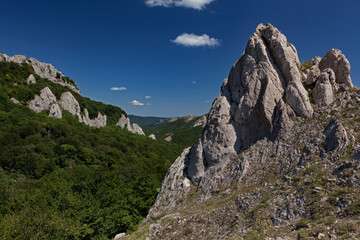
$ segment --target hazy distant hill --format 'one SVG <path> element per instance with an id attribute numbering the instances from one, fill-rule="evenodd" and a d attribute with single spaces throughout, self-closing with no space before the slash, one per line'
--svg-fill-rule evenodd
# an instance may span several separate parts
<path id="1" fill-rule="evenodd" d="M 148 116 L 150 117 L 145 117 L 133 115 L 128 115 L 128 116 L 130 119 L 130 121 L 139 125 L 142 127 L 145 126 L 149 126 L 156 125 L 159 123 L 165 122 L 171 118 L 156 117 Z"/>

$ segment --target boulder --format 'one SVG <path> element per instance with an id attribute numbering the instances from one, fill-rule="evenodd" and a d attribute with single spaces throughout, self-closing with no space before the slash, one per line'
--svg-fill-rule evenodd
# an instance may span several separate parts
<path id="1" fill-rule="evenodd" d="M 326 152 L 335 151 L 340 151 L 344 150 L 347 146 L 349 142 L 348 136 L 346 131 L 342 124 L 336 119 L 332 119 L 323 132 L 323 133 L 326 137 L 325 143 L 324 146 Z"/>
<path id="2" fill-rule="evenodd" d="M 335 83 L 335 75 L 332 69 L 328 68 L 322 72 L 320 76 L 319 76 L 314 89 L 313 88 L 313 93 L 314 101 L 316 105 L 321 107 L 330 105 L 334 100 L 334 96 L 333 87 Z"/>
<path id="3" fill-rule="evenodd" d="M 309 74 L 307 76 L 305 84 L 307 85 L 311 85 L 315 83 L 320 75 L 321 73 L 321 72 L 318 65 L 313 65 L 310 69 Z"/>
<path id="4" fill-rule="evenodd" d="M 340 50 L 336 49 L 332 49 L 328 52 L 327 52 L 323 59 L 319 62 L 319 67 L 321 71 L 325 70 L 326 68 L 330 68 L 334 71 L 336 78 L 336 82 L 339 84 L 343 84 L 344 86 L 348 88 L 352 88 L 353 86 L 350 74 L 351 67 L 349 62 L 345 56 Z"/>
<path id="5" fill-rule="evenodd" d="M 60 119 L 62 118 L 62 111 L 57 103 L 55 103 L 51 105 L 50 109 L 49 116 L 52 117 Z"/>
<path id="6" fill-rule="evenodd" d="M 60 98 L 60 104 L 63 109 L 69 112 L 73 115 L 78 117 L 79 121 L 82 122 L 81 111 L 80 106 L 78 102 L 72 94 L 72 93 L 68 91 L 63 93 L 62 94 Z"/>
<path id="7" fill-rule="evenodd" d="M 154 140 L 156 140 L 156 136 L 154 134 L 150 134 L 149 137 L 150 138 Z"/>
<path id="8" fill-rule="evenodd" d="M 45 87 L 45 88 L 41 90 L 40 95 L 35 95 L 35 98 L 29 102 L 28 107 L 34 111 L 38 113 L 45 110 L 49 110 L 52 103 L 56 103 L 56 98 L 55 96 L 48 87 Z"/>
<path id="9" fill-rule="evenodd" d="M 35 84 L 36 83 L 35 76 L 34 78 L 33 74 L 30 74 L 27 79 L 26 82 L 27 80 L 27 84 Z"/>
<path id="10" fill-rule="evenodd" d="M 115 240 L 117 240 L 126 236 L 126 233 L 120 233 L 116 235 L 114 239 Z"/>
<path id="11" fill-rule="evenodd" d="M 168 136 L 164 139 L 164 140 L 168 142 L 171 142 L 172 140 L 172 136 L 170 135 Z"/>
<path id="12" fill-rule="evenodd" d="M 145 134 L 142 129 L 138 124 L 134 123 L 132 125 L 132 130 L 131 132 L 141 135 L 144 135 L 145 137 Z"/>
<path id="13" fill-rule="evenodd" d="M 17 104 L 21 104 L 18 100 L 13 97 L 10 98 L 10 99 L 13 103 Z"/>

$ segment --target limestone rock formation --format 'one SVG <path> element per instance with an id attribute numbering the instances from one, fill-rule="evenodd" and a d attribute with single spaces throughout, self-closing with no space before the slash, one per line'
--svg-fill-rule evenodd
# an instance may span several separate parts
<path id="1" fill-rule="evenodd" d="M 18 100 L 13 97 L 12 96 L 10 100 L 14 103 L 17 104 L 21 104 Z"/>
<path id="2" fill-rule="evenodd" d="M 328 68 L 321 73 L 316 82 L 315 88 L 313 90 L 314 101 L 316 105 L 321 106 L 327 106 L 331 104 L 334 100 L 333 85 L 334 87 L 335 81 L 335 75 L 332 69 Z"/>
<path id="3" fill-rule="evenodd" d="M 319 65 L 319 69 L 322 71 L 327 68 L 331 68 L 334 72 L 336 76 L 336 82 L 339 84 L 344 84 L 344 86 L 348 88 L 352 88 L 353 86 L 351 79 L 350 74 L 351 67 L 349 62 L 345 56 L 340 50 L 336 49 L 332 49 L 328 52 L 327 52 L 323 59 L 320 61 Z"/>
<path id="4" fill-rule="evenodd" d="M 131 123 L 129 118 L 122 114 L 119 120 L 116 125 L 117 126 L 121 127 L 122 129 L 126 129 L 125 128 L 129 131 L 133 133 L 141 135 L 145 135 L 145 134 L 142 129 L 138 124 L 133 123 L 133 124 Z"/>
<path id="5" fill-rule="evenodd" d="M 69 112 L 73 115 L 78 117 L 78 118 L 80 122 L 84 121 L 82 119 L 80 106 L 78 102 L 72 94 L 71 92 L 63 92 L 60 98 L 60 104 L 63 109 Z"/>
<path id="6" fill-rule="evenodd" d="M 148 218 L 154 218 L 158 217 L 159 213 L 163 212 L 176 206 L 176 200 L 183 198 L 185 198 L 188 193 L 190 189 L 190 183 L 189 179 L 183 177 L 183 174 L 185 166 L 184 164 L 186 156 L 188 155 L 190 148 L 185 148 L 182 153 L 175 161 L 169 169 L 167 174 L 164 179 L 159 193 L 157 199 L 155 203 L 148 214 Z"/>
<path id="7" fill-rule="evenodd" d="M 49 110 L 52 103 L 56 103 L 56 98 L 55 96 L 48 87 L 45 87 L 45 88 L 41 90 L 40 95 L 35 95 L 35 98 L 29 102 L 28 107 L 34 111 L 38 113 L 45 110 Z"/>
<path id="8" fill-rule="evenodd" d="M 36 83 L 35 76 L 34 78 L 33 74 L 30 74 L 27 79 L 26 82 L 27 80 L 27 84 L 35 84 Z"/>
<path id="9" fill-rule="evenodd" d="M 12 57 L 9 56 L 4 53 L 0 53 L 0 61 L 3 61 L 19 63 L 25 63 L 30 64 L 33 68 L 36 74 L 43 78 L 47 79 L 52 82 L 64 86 L 68 87 L 75 92 L 80 93 L 79 89 L 77 88 L 76 84 L 67 81 L 63 79 L 64 75 L 53 66 L 52 64 L 46 63 L 41 62 L 34 58 L 26 58 L 26 56 L 22 55 L 16 55 Z"/>
<path id="10" fill-rule="evenodd" d="M 244 54 L 233 66 L 230 72 L 229 78 L 224 80 L 220 95 L 214 102 L 209 114 L 202 136 L 192 150 L 187 173 L 193 182 L 200 185 L 204 189 L 210 190 L 212 180 L 216 174 L 215 169 L 224 167 L 230 159 L 236 158 L 240 149 L 245 149 L 258 140 L 265 138 L 276 139 L 280 129 L 277 127 L 286 125 L 274 121 L 278 104 L 285 97 L 287 103 L 297 115 L 307 118 L 311 117 L 313 112 L 307 93 L 301 82 L 301 76 L 298 69 L 300 65 L 295 47 L 286 41 L 286 37 L 270 24 L 264 25 L 260 24 L 257 28 L 255 33 L 250 37 Z M 278 118 L 281 120 L 288 119 L 288 116 Z M 286 115 L 287 111 L 282 112 Z"/>
<path id="11" fill-rule="evenodd" d="M 52 117 L 60 119 L 62 118 L 62 111 L 57 103 L 55 103 L 51 105 L 50 109 L 49 116 Z"/>
<path id="12" fill-rule="evenodd" d="M 327 152 L 336 150 L 340 151 L 345 149 L 349 142 L 348 136 L 346 131 L 342 124 L 337 120 L 336 119 L 332 119 L 323 132 L 326 137 L 325 143 L 324 147 Z"/>
<path id="13" fill-rule="evenodd" d="M 200 126 L 205 127 L 207 120 L 207 119 L 206 115 L 205 115 L 201 117 L 194 123 L 193 127 L 197 127 Z"/>
<path id="14" fill-rule="evenodd" d="M 149 137 L 150 138 L 154 140 L 156 140 L 156 136 L 154 134 L 150 134 Z"/>
<path id="15" fill-rule="evenodd" d="M 172 136 L 170 135 L 168 136 L 164 139 L 164 140 L 168 142 L 171 142 L 172 140 Z"/>
<path id="16" fill-rule="evenodd" d="M 82 122 L 89 126 L 98 128 L 107 126 L 106 125 L 107 119 L 106 115 L 102 115 L 99 111 L 98 114 L 98 116 L 96 118 L 92 119 L 89 118 L 89 114 L 87 109 L 85 107 L 84 112 L 85 116 L 82 117 Z"/>
<path id="17" fill-rule="evenodd" d="M 360 138 L 359 123 L 360 91 L 345 91 L 352 85 L 350 77 L 347 73 L 349 66 L 340 54 L 330 53 L 322 59 L 318 57 L 312 60 L 313 72 L 306 88 L 313 91 L 315 103 L 319 106 L 313 109 L 301 79 L 305 80 L 299 71 L 300 67 L 295 47 L 288 43 L 284 35 L 270 24 L 265 25 L 261 24 L 250 38 L 245 51 L 232 67 L 228 79 L 224 80 L 219 96 L 214 101 L 209 113 L 206 125 L 199 140 L 190 150 L 186 150 L 173 164 L 163 182 L 160 192 L 143 225 L 140 232 L 149 239 L 250 239 L 254 236 L 264 239 L 303 239 L 302 232 L 307 230 L 305 237 L 324 236 L 320 231 L 327 231 L 329 239 L 337 239 L 338 223 L 332 224 L 332 228 L 320 228 L 313 220 L 320 215 L 333 220 L 334 216 L 344 219 L 350 224 L 355 220 L 349 213 L 358 205 L 359 191 L 348 191 L 340 197 L 339 192 L 349 187 L 356 188 L 360 187 L 360 174 L 359 161 L 360 145 L 356 140 Z M 348 239 L 358 239 L 359 221 L 353 231 Z M 305 223 L 303 219 L 310 219 L 310 224 Z M 324 124 L 330 122 L 325 129 Z M 130 235 L 128 239 L 136 239 Z"/>

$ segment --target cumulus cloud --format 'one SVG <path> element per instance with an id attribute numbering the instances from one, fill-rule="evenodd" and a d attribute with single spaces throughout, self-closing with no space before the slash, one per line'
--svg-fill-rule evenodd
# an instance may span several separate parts
<path id="1" fill-rule="evenodd" d="M 123 91 L 128 89 L 125 87 L 111 87 L 110 90 L 117 91 Z"/>
<path id="2" fill-rule="evenodd" d="M 150 96 L 145 96 L 146 99 L 150 99 L 152 97 Z"/>
<path id="3" fill-rule="evenodd" d="M 196 81 L 192 81 L 192 84 L 197 84 L 197 82 Z"/>
<path id="4" fill-rule="evenodd" d="M 220 41 L 218 39 L 214 38 L 212 38 L 206 34 L 200 35 L 191 34 L 187 33 L 184 33 L 180 35 L 175 39 L 170 41 L 176 44 L 188 47 L 202 47 L 204 46 L 215 47 L 219 45 L 220 45 Z"/>
<path id="5" fill-rule="evenodd" d="M 143 103 L 142 103 L 136 100 L 132 100 L 134 101 L 128 102 L 130 103 L 134 106 L 142 106 L 145 104 Z"/>
<path id="6" fill-rule="evenodd" d="M 174 7 L 172 6 L 180 7 L 184 7 L 191 8 L 199 10 L 205 9 L 203 8 L 207 7 L 205 6 L 216 0 L 146 0 L 145 3 L 147 6 L 152 7 L 160 7 L 158 6 L 167 7 Z"/>

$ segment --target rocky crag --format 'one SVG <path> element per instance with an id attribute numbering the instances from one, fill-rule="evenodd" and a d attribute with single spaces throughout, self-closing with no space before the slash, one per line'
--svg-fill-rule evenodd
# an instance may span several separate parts
<path id="1" fill-rule="evenodd" d="M 63 110 L 67 111 L 78 118 L 78 121 L 83 123 L 89 126 L 98 128 L 107 126 L 107 116 L 99 112 L 96 118 L 90 119 L 88 110 L 87 108 L 81 109 L 79 102 L 70 91 L 66 91 L 61 94 L 60 99 L 56 98 L 55 94 L 51 91 L 49 87 L 46 87 L 41 90 L 39 95 L 35 95 L 33 99 L 26 103 L 18 101 L 16 98 L 12 97 L 10 100 L 17 104 L 27 105 L 29 108 L 38 113 L 45 111 L 49 112 L 48 116 L 60 119 L 63 117 Z M 16 55 L 12 57 L 0 52 L 0 61 L 13 62 L 19 64 L 28 64 L 33 68 L 35 75 L 51 82 L 68 88 L 74 92 L 80 95 L 80 91 L 77 87 L 75 82 L 70 79 L 71 78 L 66 77 L 51 64 L 40 62 L 34 58 L 27 58 L 22 55 Z M 123 114 L 120 118 L 117 126 L 121 126 L 119 124 L 124 118 L 127 119 L 126 129 L 131 132 L 136 134 L 145 135 L 142 130 L 141 127 L 136 124 L 131 124 L 128 118 Z M 36 84 L 36 77 L 31 73 L 24 81 L 27 85 Z"/>
<path id="2" fill-rule="evenodd" d="M 22 55 L 9 56 L 4 53 L 0 53 L 0 62 L 2 61 L 19 63 L 24 63 L 28 64 L 32 66 L 34 70 L 34 72 L 42 78 L 47 79 L 52 82 L 58 84 L 62 86 L 68 87 L 75 92 L 79 94 L 80 94 L 80 90 L 78 89 L 76 85 L 73 81 L 69 81 L 66 77 L 51 64 L 41 62 L 34 58 L 30 57 L 31 58 L 26 58 L 26 56 Z M 28 83 L 35 83 L 35 78 L 31 74 L 27 80 Z"/>
<path id="3" fill-rule="evenodd" d="M 295 48 L 278 29 L 269 24 L 260 24 L 249 40 L 244 53 L 232 67 L 228 79 L 224 80 L 220 94 L 213 103 L 204 129 L 196 145 L 189 149 L 185 149 L 182 155 L 173 164 L 164 180 L 156 201 L 139 230 L 124 239 L 320 239 L 360 239 L 360 173 L 359 169 L 360 157 L 359 131 L 360 125 L 360 91 L 353 86 L 350 75 L 350 63 L 340 51 L 332 48 L 323 58 L 316 57 L 309 62 L 301 65 Z"/>

